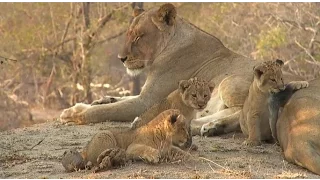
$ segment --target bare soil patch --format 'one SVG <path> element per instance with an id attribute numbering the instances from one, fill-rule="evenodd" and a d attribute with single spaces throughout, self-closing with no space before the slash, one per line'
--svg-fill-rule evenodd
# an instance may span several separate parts
<path id="1" fill-rule="evenodd" d="M 82 149 L 95 133 L 108 129 L 128 126 L 128 123 L 122 123 L 108 122 L 97 124 L 68 126 L 59 124 L 56 120 L 28 127 L 5 131 L 0 133 L 0 178 L 320 178 L 320 176 L 314 174 L 305 169 L 285 161 L 283 157 L 279 146 L 271 144 L 265 144 L 259 147 L 244 147 L 241 144 L 245 139 L 241 133 L 230 134 L 218 137 L 202 138 L 198 136 L 194 136 L 194 143 L 198 145 L 199 149 L 191 153 L 199 159 L 194 162 L 182 162 L 164 163 L 157 165 L 149 165 L 142 162 L 135 162 L 118 169 L 108 170 L 98 173 L 94 173 L 85 170 L 71 173 L 66 173 L 60 162 L 63 152 L 71 148 Z"/>

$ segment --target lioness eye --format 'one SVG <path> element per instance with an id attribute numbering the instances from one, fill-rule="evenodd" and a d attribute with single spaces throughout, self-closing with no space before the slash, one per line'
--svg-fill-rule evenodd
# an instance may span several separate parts
<path id="1" fill-rule="evenodd" d="M 134 42 L 137 42 L 140 38 L 140 36 L 137 36 L 134 40 Z"/>

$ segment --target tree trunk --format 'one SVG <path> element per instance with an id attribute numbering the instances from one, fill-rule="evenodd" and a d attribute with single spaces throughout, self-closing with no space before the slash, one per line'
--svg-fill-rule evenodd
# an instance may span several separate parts
<path id="1" fill-rule="evenodd" d="M 136 77 L 131 77 L 130 80 L 130 89 L 131 95 L 139 95 L 141 91 L 141 87 L 140 78 L 141 80 L 140 76 L 134 76 Z M 133 2 L 131 5 L 133 11 L 136 8 L 142 9 L 143 7 L 143 2 Z M 132 18 L 131 18 L 130 22 L 134 19 Z"/>
<path id="2" fill-rule="evenodd" d="M 84 89 L 84 94 L 85 102 L 87 103 L 91 103 L 92 101 L 92 95 L 91 91 L 90 84 L 92 80 L 91 73 L 91 63 L 90 58 L 88 54 L 89 50 L 89 46 L 91 39 L 92 38 L 83 36 L 86 31 L 90 28 L 90 14 L 89 16 L 90 10 L 90 3 L 88 2 L 84 2 L 82 3 L 83 13 L 83 26 L 81 36 L 82 34 L 81 45 L 81 53 L 82 63 L 81 70 L 82 82 Z"/>

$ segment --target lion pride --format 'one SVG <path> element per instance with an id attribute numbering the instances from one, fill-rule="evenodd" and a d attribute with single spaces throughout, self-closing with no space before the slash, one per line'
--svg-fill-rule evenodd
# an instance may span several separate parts
<path id="1" fill-rule="evenodd" d="M 196 76 L 209 82 L 212 81 L 218 85 L 225 78 L 231 75 L 236 75 L 241 78 L 236 83 L 246 82 L 251 79 L 253 66 L 259 63 L 236 53 L 225 47 L 219 39 L 212 35 L 202 30 L 178 16 L 176 8 L 171 4 L 165 4 L 161 6 L 153 8 L 147 11 L 143 11 L 135 17 L 127 31 L 126 38 L 121 51 L 118 56 L 123 63 L 129 74 L 136 75 L 145 70 L 147 78 L 139 96 L 130 96 L 118 102 L 96 106 L 86 106 L 75 111 L 69 110 L 62 113 L 60 117 L 62 122 L 73 122 L 80 124 L 96 123 L 106 121 L 124 121 L 129 122 L 138 116 L 148 108 L 165 98 L 173 91 L 180 80 L 189 79 Z M 302 90 L 293 95 L 291 99 L 285 107 L 283 113 L 278 121 L 279 126 L 287 128 L 277 128 L 280 134 L 278 137 L 283 138 L 280 142 L 285 152 L 291 141 L 304 140 L 298 143 L 302 146 L 292 146 L 286 156 L 287 159 L 309 169 L 315 173 L 320 174 L 319 162 L 320 158 L 319 143 L 314 140 L 319 139 L 319 134 L 316 130 L 320 129 L 320 125 L 316 120 L 320 121 L 320 101 L 319 103 L 320 91 L 315 89 L 320 86 L 320 80 L 310 82 L 310 87 Z M 244 97 L 248 92 L 250 82 L 242 88 L 240 92 L 233 88 L 236 84 L 231 83 L 227 86 L 231 89 L 225 92 L 219 92 L 216 87 L 212 94 L 211 116 L 215 117 L 215 123 L 220 127 L 219 132 L 233 131 L 240 127 L 238 120 L 230 121 L 218 120 L 231 115 L 239 110 L 239 104 L 238 97 Z M 228 105 L 219 97 L 234 97 L 228 100 Z M 296 137 L 298 131 L 305 133 L 304 139 L 300 136 Z M 307 122 L 300 126 L 296 126 L 299 121 Z M 295 79 L 284 78 L 287 82 Z M 197 124 L 208 122 L 210 118 Z M 279 125 L 283 123 L 287 126 Z M 305 129 L 310 126 L 310 129 Z"/>

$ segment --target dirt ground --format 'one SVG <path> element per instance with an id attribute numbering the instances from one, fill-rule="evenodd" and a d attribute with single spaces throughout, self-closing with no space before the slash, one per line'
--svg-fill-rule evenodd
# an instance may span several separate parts
<path id="1" fill-rule="evenodd" d="M 6 131 L 0 133 L 0 178 L 106 178 L 320 178 L 320 176 L 314 174 L 298 166 L 289 163 L 284 160 L 280 149 L 277 145 L 269 144 L 254 148 L 244 147 L 240 144 L 245 140 L 241 133 L 230 134 L 218 137 L 202 138 L 198 136 L 194 136 L 194 143 L 200 146 L 198 150 L 191 153 L 199 159 L 194 162 L 178 162 L 164 163 L 157 165 L 149 165 L 142 162 L 137 162 L 129 164 L 121 168 L 95 173 L 86 170 L 70 173 L 66 173 L 60 162 L 63 152 L 67 149 L 74 148 L 81 149 L 90 139 L 96 133 L 107 129 L 128 126 L 128 123 L 122 123 L 108 122 L 97 124 L 68 126 L 62 125 L 57 121 L 51 121 L 27 127 Z"/>

